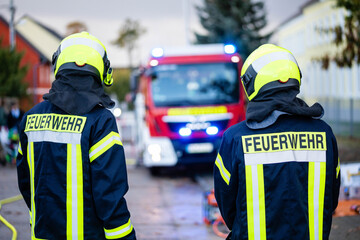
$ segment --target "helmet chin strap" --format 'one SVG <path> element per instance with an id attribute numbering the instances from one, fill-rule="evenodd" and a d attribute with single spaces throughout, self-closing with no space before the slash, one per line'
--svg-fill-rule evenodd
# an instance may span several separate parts
<path id="1" fill-rule="evenodd" d="M 113 69 L 110 67 L 107 72 L 106 76 L 103 80 L 104 85 L 108 87 L 112 85 L 113 83 Z"/>

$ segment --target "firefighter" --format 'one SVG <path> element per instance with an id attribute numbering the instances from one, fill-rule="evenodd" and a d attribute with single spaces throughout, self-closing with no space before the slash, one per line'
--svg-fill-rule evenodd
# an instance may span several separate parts
<path id="1" fill-rule="evenodd" d="M 136 239 L 134 230 L 124 196 L 128 189 L 124 150 L 113 114 L 107 108 L 114 107 L 114 102 L 105 93 L 102 85 L 109 86 L 113 83 L 112 72 L 104 45 L 95 37 L 86 32 L 71 35 L 62 40 L 59 47 L 53 56 L 52 62 L 54 69 L 55 79 L 49 92 L 42 97 L 46 100 L 38 104 L 25 114 L 20 126 L 20 143 L 17 161 L 18 183 L 22 195 L 30 211 L 31 233 L 33 239 Z"/>
<path id="2" fill-rule="evenodd" d="M 214 170 L 215 196 L 219 206 L 222 216 L 231 232 L 227 239 L 238 240 L 242 239 L 257 240 L 273 239 L 280 240 L 285 239 L 312 240 L 329 239 L 332 219 L 332 214 L 337 206 L 340 183 L 340 169 L 336 139 L 329 125 L 319 119 L 325 114 L 320 104 L 316 103 L 310 107 L 302 100 L 296 97 L 300 90 L 301 78 L 301 73 L 297 63 L 291 52 L 283 48 L 270 44 L 264 44 L 255 50 L 247 59 L 242 67 L 241 76 L 243 86 L 249 101 L 247 109 L 246 120 L 228 129 L 224 134 L 215 163 Z"/>

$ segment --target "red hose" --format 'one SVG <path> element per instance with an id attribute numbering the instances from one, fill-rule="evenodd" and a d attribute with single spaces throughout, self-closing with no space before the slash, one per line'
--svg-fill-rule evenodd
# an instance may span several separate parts
<path id="1" fill-rule="evenodd" d="M 216 235 L 220 237 L 225 239 L 226 237 L 227 239 L 228 233 L 221 232 L 218 228 L 219 224 L 223 224 L 225 227 L 226 225 L 222 217 L 219 215 L 215 221 L 213 222 L 212 227 L 213 230 Z"/>

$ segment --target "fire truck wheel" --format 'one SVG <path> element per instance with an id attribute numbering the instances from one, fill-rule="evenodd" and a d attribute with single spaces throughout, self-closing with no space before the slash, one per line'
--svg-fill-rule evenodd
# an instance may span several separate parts
<path id="1" fill-rule="evenodd" d="M 159 176 L 161 172 L 161 167 L 150 167 L 150 169 L 149 169 L 152 176 Z"/>

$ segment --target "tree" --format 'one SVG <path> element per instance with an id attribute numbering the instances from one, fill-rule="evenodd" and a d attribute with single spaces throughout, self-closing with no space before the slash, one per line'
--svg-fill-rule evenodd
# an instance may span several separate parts
<path id="1" fill-rule="evenodd" d="M 19 66 L 24 53 L 19 53 L 15 50 L 11 50 L 10 47 L 6 47 L 2 46 L 2 41 L 0 38 L 0 87 L 0 97 L 13 97 L 20 98 L 28 96 L 27 93 L 27 84 L 23 82 L 23 80 L 27 72 L 27 66 Z"/>
<path id="2" fill-rule="evenodd" d="M 128 53 L 129 63 L 129 67 L 131 70 L 132 66 L 132 53 L 134 49 L 136 46 L 136 42 L 142 34 L 143 35 L 146 31 L 147 30 L 143 28 L 138 21 L 129 19 L 126 19 L 124 23 L 120 28 L 118 38 L 112 42 L 113 44 L 126 49 Z"/>
<path id="3" fill-rule="evenodd" d="M 87 27 L 84 23 L 77 21 L 73 21 L 75 22 L 69 22 L 71 23 L 67 24 L 66 29 L 66 34 L 67 36 L 75 33 L 79 33 L 83 31 L 87 31 Z"/>
<path id="4" fill-rule="evenodd" d="M 116 95 L 118 101 L 121 102 L 125 101 L 125 97 L 128 92 L 130 92 L 130 80 L 129 82 L 130 77 L 130 73 L 129 69 L 114 69 L 113 75 L 114 81 L 113 85 L 109 88 L 105 88 L 105 91 L 111 95 L 114 94 Z"/>
<path id="5" fill-rule="evenodd" d="M 267 42 L 271 34 L 261 35 L 260 32 L 267 24 L 265 11 L 263 2 L 247 0 L 234 0 L 230 1 L 218 0 L 204 0 L 204 7 L 198 6 L 196 8 L 200 19 L 200 23 L 207 32 L 206 34 L 195 33 L 197 43 L 230 43 L 235 44 L 240 55 L 245 58 L 260 45 Z"/>
<path id="6" fill-rule="evenodd" d="M 327 32 L 333 32 L 335 36 L 333 42 L 339 49 L 338 53 L 333 56 L 331 56 L 328 54 L 321 58 L 323 68 L 326 69 L 329 67 L 329 62 L 333 61 L 340 67 L 351 67 L 354 62 L 360 65 L 360 0 L 336 0 L 336 8 L 344 8 L 348 14 L 345 17 L 345 23 L 343 27 L 339 25 L 333 28 L 325 29 L 320 29 L 320 31 Z"/>

